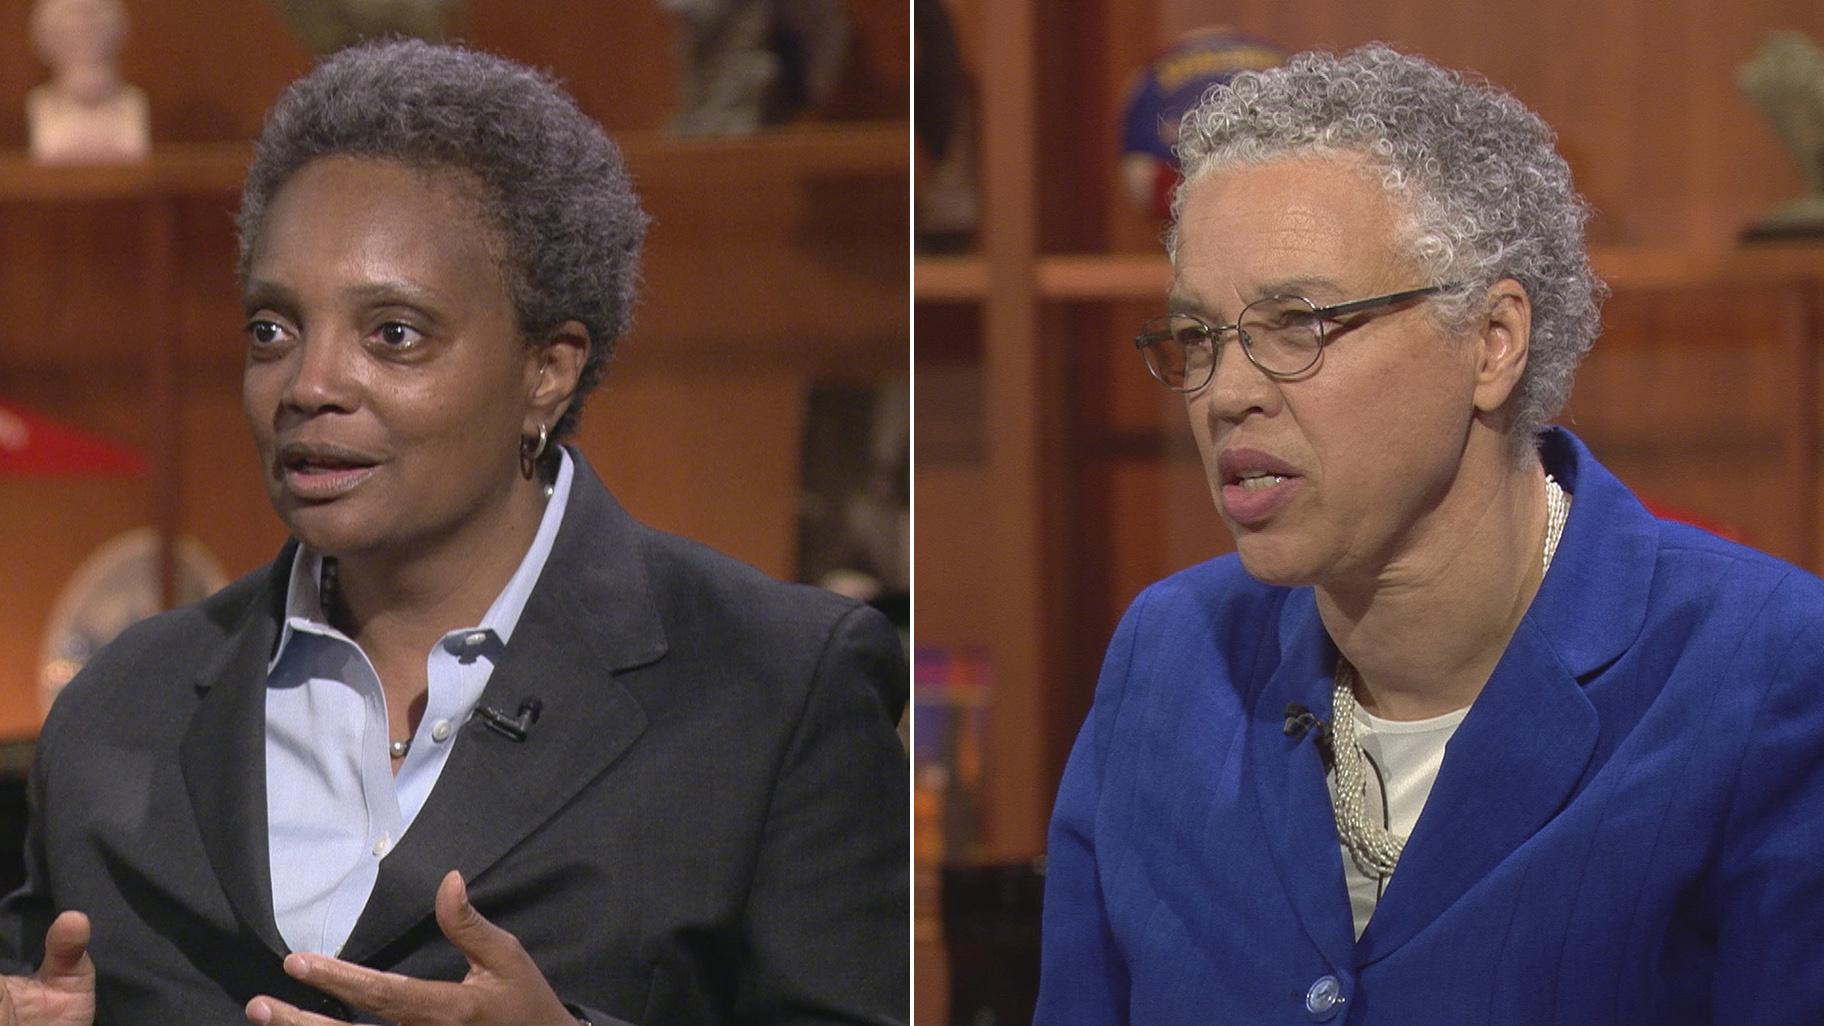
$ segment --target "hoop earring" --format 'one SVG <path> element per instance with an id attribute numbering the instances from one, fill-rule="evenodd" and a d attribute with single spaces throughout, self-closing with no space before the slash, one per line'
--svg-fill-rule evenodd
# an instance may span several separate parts
<path id="1" fill-rule="evenodd" d="M 533 479 L 537 472 L 538 460 L 547 449 L 549 438 L 547 426 L 540 423 L 536 439 L 522 436 L 519 446 L 520 468 L 523 476 L 528 480 Z"/>

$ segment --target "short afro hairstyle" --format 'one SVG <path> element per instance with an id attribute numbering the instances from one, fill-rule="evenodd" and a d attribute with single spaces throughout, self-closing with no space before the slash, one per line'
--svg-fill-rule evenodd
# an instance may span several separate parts
<path id="1" fill-rule="evenodd" d="M 387 39 L 358 45 L 332 55 L 286 90 L 267 116 L 248 172 L 238 216 L 240 276 L 245 279 L 267 206 L 291 176 L 313 160 L 335 156 L 369 158 L 427 170 L 464 172 L 480 183 L 480 204 L 496 230 L 519 327 L 528 342 L 539 340 L 567 320 L 586 326 L 591 342 L 576 394 L 550 435 L 559 440 L 573 433 L 585 395 L 599 383 L 617 342 L 629 329 L 639 276 L 639 251 L 648 223 L 619 151 L 597 123 L 582 112 L 552 77 L 494 55 L 416 40 Z"/>
<path id="2" fill-rule="evenodd" d="M 1591 270 L 1583 236 L 1590 210 L 1576 192 L 1550 126 L 1517 99 L 1496 87 L 1378 43 L 1339 55 L 1318 51 L 1297 55 L 1283 68 L 1243 73 L 1208 93 L 1182 120 L 1178 146 L 1186 187 L 1212 172 L 1290 157 L 1357 160 L 1411 216 L 1401 241 L 1432 282 L 1459 285 L 1434 305 L 1445 322 L 1461 328 L 1480 312 L 1486 287 L 1505 277 L 1522 283 L 1533 306 L 1530 353 L 1514 406 L 1515 452 L 1532 452 L 1534 434 L 1561 409 L 1569 394 L 1575 369 L 1595 341 L 1606 288 Z M 1177 257 L 1177 221 L 1186 188 L 1175 195 L 1166 248 Z"/>

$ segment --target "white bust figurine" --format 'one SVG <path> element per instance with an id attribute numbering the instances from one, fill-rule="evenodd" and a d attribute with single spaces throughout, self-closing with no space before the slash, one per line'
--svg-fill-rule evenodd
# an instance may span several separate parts
<path id="1" fill-rule="evenodd" d="M 128 31 L 128 15 L 121 0 L 38 0 L 31 15 L 31 33 L 37 52 L 50 71 L 50 80 L 32 89 L 26 100 L 32 158 L 45 163 L 100 163 L 144 159 L 150 144 L 148 104 L 144 92 L 121 79 L 118 56 Z"/>

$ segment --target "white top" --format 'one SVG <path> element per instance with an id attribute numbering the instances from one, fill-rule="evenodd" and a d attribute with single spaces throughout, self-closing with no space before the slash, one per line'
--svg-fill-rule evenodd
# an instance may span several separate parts
<path id="1" fill-rule="evenodd" d="M 1413 721 L 1385 720 L 1358 708 L 1355 712 L 1357 739 L 1367 764 L 1364 812 L 1368 817 L 1380 817 L 1392 834 L 1410 837 L 1436 779 L 1449 741 L 1468 712 L 1468 707 L 1435 717 Z M 1356 937 L 1360 938 L 1385 888 L 1386 881 L 1363 874 L 1346 848 L 1342 850 L 1342 859 Z M 1335 773 L 1328 778 L 1334 804 Z"/>

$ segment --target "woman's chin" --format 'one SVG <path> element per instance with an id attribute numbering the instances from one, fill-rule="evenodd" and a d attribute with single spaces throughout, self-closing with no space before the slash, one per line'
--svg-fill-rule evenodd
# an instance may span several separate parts
<path id="1" fill-rule="evenodd" d="M 1313 563 L 1308 553 L 1301 552 L 1278 539 L 1255 534 L 1237 538 L 1237 552 L 1247 573 L 1262 583 L 1284 587 L 1297 587 L 1313 583 L 1315 576 Z"/>
<path id="2" fill-rule="evenodd" d="M 305 546 L 320 554 L 341 557 L 358 554 L 374 546 L 374 527 L 362 518 L 338 515 L 342 512 L 317 507 L 279 511 L 289 533 Z"/>

